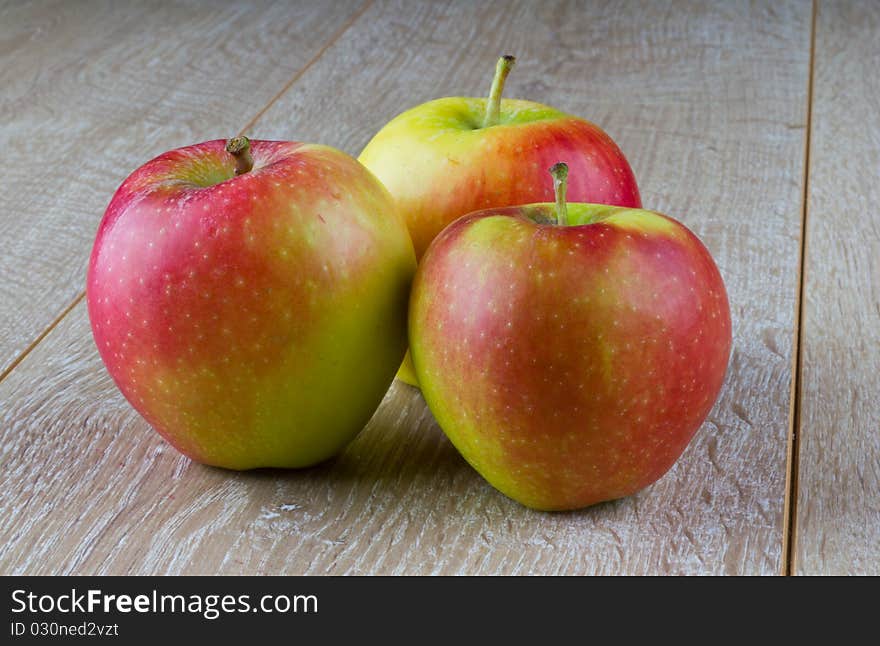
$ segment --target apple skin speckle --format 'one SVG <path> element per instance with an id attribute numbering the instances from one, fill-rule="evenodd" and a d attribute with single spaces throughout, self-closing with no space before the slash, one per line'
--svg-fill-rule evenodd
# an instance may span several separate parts
<path id="1" fill-rule="evenodd" d="M 234 161 L 220 139 L 164 153 L 132 173 L 116 192 L 100 225 L 88 268 L 87 299 L 93 334 L 105 365 L 126 398 L 158 432 L 195 461 L 236 469 L 307 466 L 332 456 L 354 437 L 377 408 L 405 352 L 407 295 L 416 260 L 403 220 L 387 191 L 356 160 L 329 147 L 289 142 L 251 141 L 254 169 L 234 177 Z"/>
<path id="2" fill-rule="evenodd" d="M 535 210 L 552 209 L 550 204 L 482 211 L 459 219 L 438 236 L 423 257 L 414 280 L 410 305 L 409 334 L 412 357 L 422 391 L 440 426 L 467 461 L 501 492 L 530 507 L 546 510 L 574 509 L 633 494 L 656 481 L 674 464 L 708 414 L 723 384 L 731 347 L 730 310 L 722 278 L 706 247 L 685 227 L 671 218 L 644 210 L 569 203 L 571 227 L 535 223 Z"/>

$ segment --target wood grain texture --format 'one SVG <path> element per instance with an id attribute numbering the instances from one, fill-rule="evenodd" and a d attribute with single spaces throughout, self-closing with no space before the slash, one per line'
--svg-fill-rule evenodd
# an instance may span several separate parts
<path id="1" fill-rule="evenodd" d="M 497 54 L 514 52 L 521 60 L 509 81 L 508 95 L 541 100 L 602 124 L 626 151 L 638 177 L 646 205 L 682 219 L 701 236 L 720 264 L 733 306 L 735 349 L 722 397 L 682 459 L 662 480 L 637 496 L 574 513 L 552 514 L 530 512 L 492 490 L 453 450 L 415 390 L 395 383 L 373 421 L 341 457 L 325 465 L 300 472 L 229 473 L 196 465 L 177 455 L 129 408 L 110 381 L 93 348 L 84 306 L 79 304 L 0 385 L 3 499 L 0 508 L 0 573 L 465 573 L 532 574 L 779 573 L 788 403 L 797 270 L 810 21 L 809 5 L 799 2 L 745 4 L 668 2 L 512 4 L 379 2 L 373 7 L 266 112 L 249 135 L 322 141 L 356 153 L 376 129 L 402 109 L 442 94 L 484 94 Z"/>
<path id="2" fill-rule="evenodd" d="M 878 170 L 880 166 L 880 79 L 877 72 L 880 61 L 880 6 L 875 2 L 821 2 L 817 18 L 810 167 L 801 392 L 799 479 L 794 572 L 801 574 L 880 574 L 880 319 L 880 234 Z"/>
<path id="3" fill-rule="evenodd" d="M 0 9 L 0 140 L 6 160 L 0 185 L 0 223 L 5 238 L 0 263 L 0 374 L 4 371 L 83 289 L 88 255 L 100 217 L 116 187 L 132 169 L 169 148 L 236 134 L 358 9 L 356 0 L 319 7 L 312 3 L 157 1 L 122 3 L 103 1 L 51 2 L 13 3 Z"/>

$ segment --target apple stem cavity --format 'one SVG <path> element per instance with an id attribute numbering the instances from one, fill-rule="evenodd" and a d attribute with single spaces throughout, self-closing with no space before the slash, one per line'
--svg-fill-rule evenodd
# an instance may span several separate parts
<path id="1" fill-rule="evenodd" d="M 248 138 L 243 136 L 238 136 L 228 140 L 225 147 L 226 152 L 233 156 L 235 163 L 234 173 L 236 177 L 252 170 L 254 162 L 250 150 L 250 142 Z"/>
<path id="2" fill-rule="evenodd" d="M 490 90 L 483 127 L 490 127 L 498 124 L 500 119 L 500 108 L 502 95 L 506 79 L 516 61 L 515 57 L 511 55 L 505 55 L 498 59 L 496 66 L 495 75 Z"/>
<path id="3" fill-rule="evenodd" d="M 568 222 L 568 215 L 566 197 L 568 170 L 567 164 L 560 162 L 555 164 L 549 169 L 554 181 L 554 187 L 556 212 L 557 226 L 566 226 Z"/>

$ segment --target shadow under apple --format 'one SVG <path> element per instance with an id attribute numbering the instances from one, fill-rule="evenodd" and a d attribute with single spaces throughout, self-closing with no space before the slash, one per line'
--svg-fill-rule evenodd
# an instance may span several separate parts
<path id="1" fill-rule="evenodd" d="M 378 411 L 359 435 L 341 454 L 312 467 L 294 470 L 276 469 L 259 469 L 235 474 L 244 483 L 274 484 L 278 497 L 298 501 L 291 504 L 297 509 L 329 508 L 341 504 L 347 507 L 359 500 L 361 504 L 383 506 L 420 502 L 459 517 L 487 514 L 515 518 L 525 515 L 555 516 L 570 522 L 580 516 L 606 516 L 614 514 L 622 501 L 604 502 L 585 509 L 552 513 L 529 510 L 491 487 L 460 455 L 438 426 L 418 389 L 395 380 Z"/>

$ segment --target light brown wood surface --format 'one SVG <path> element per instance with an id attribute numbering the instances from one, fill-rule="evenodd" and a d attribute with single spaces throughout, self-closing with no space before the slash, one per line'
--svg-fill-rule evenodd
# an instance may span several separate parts
<path id="1" fill-rule="evenodd" d="M 304 8 L 266 7 L 249 15 L 273 36 L 231 70 L 166 45 L 208 20 L 217 39 L 244 23 L 238 4 L 209 12 L 200 6 L 157 5 L 161 15 L 107 28 L 114 42 L 167 43 L 156 55 L 177 55 L 206 79 L 201 84 L 141 68 L 139 79 L 167 100 L 147 116 L 160 137 L 145 127 L 131 94 L 141 86 L 117 78 L 123 65 L 93 72 L 109 88 L 120 82 L 111 147 L 98 161 L 100 180 L 86 180 L 55 164 L 42 181 L 94 206 L 63 219 L 63 204 L 46 203 L 58 223 L 56 255 L 40 259 L 41 238 L 28 229 L 15 242 L 28 272 L 1 258 L 0 271 L 20 283 L 37 271 L 52 295 L 12 301 L 26 330 L 2 348 L 26 348 L 81 289 L 85 260 L 97 220 L 117 181 L 153 153 L 242 127 L 250 116 L 261 115 L 246 133 L 256 137 L 321 141 L 355 153 L 384 122 L 411 105 L 441 95 L 484 94 L 497 55 L 514 52 L 520 59 L 505 94 L 542 101 L 599 122 L 625 150 L 639 180 L 645 205 L 680 218 L 700 235 L 719 262 L 733 305 L 735 347 L 722 396 L 682 459 L 663 479 L 637 496 L 574 513 L 547 514 L 528 511 L 494 491 L 462 460 L 442 434 L 417 391 L 395 383 L 370 425 L 338 460 L 300 472 L 231 473 L 192 464 L 164 443 L 126 404 L 104 371 L 91 340 L 84 304 L 79 302 L 0 383 L 0 491 L 0 573 L 234 573 L 775 574 L 784 571 L 786 456 L 796 318 L 812 7 L 796 0 L 752 4 L 678 2 L 510 3 L 374 2 L 362 13 L 330 3 L 303 20 Z M 88 69 L 88 48 L 71 35 L 66 56 L 46 45 L 44 58 L 14 54 L 32 39 L 18 22 L 0 40 L 0 51 L 34 79 L 44 78 L 52 55 L 74 69 Z M 81 143 L 99 109 L 88 105 L 65 116 L 57 131 Z M 221 93 L 233 75 L 252 109 L 229 115 Z M 227 115 L 223 132 L 201 135 L 220 111 Z M 47 210 L 36 201 L 24 211 L 33 217 Z M 181 118 L 182 107 L 198 105 L 204 111 Z M 36 106 L 21 112 L 37 127 Z M 142 36 L 144 21 L 151 20 L 152 36 Z M 289 67 L 272 77 L 281 60 Z M 144 138 L 158 146 L 146 152 Z"/>
<path id="2" fill-rule="evenodd" d="M 115 189 L 132 169 L 171 147 L 234 135 L 354 17 L 360 6 L 357 1 L 327 3 L 323 8 L 311 3 L 148 2 L 122 3 L 95 0 L 82 2 L 12 3 L 0 13 L 0 133 L 5 159 L 0 187 L 1 219 L 4 241 L 0 262 L 0 374 L 4 373 L 45 329 L 82 293 L 88 255 L 100 217 Z"/>
<path id="3" fill-rule="evenodd" d="M 810 171 L 801 383 L 800 447 L 795 572 L 802 574 L 880 574 L 880 211 L 880 74 L 880 4 L 868 1 L 856 2 L 822 2 L 817 13 Z"/>

